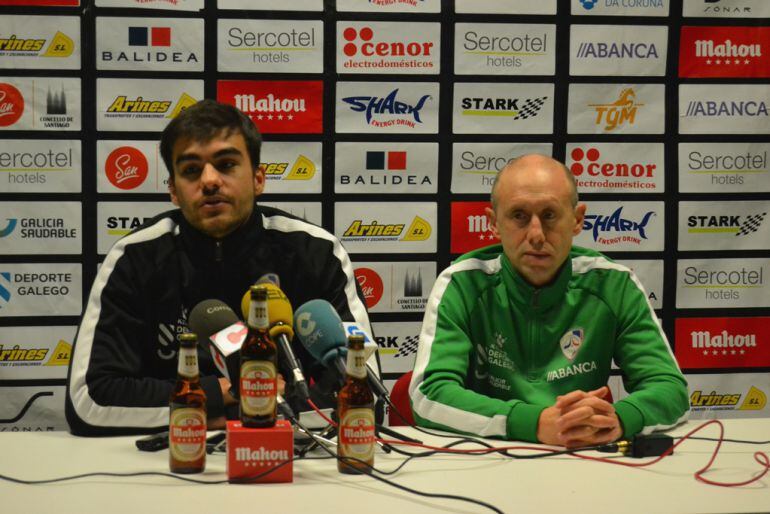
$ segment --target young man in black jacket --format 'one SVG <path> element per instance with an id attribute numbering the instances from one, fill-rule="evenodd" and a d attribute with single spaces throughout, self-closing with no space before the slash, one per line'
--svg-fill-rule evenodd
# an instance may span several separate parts
<path id="1" fill-rule="evenodd" d="M 176 378 L 178 334 L 187 331 L 188 312 L 203 299 L 219 299 L 239 313 L 241 298 L 249 286 L 268 273 L 280 277 L 280 286 L 295 307 L 317 297 L 329 301 L 344 320 L 356 322 L 371 333 L 366 308 L 357 287 L 350 259 L 337 238 L 323 229 L 284 212 L 255 204 L 255 199 L 264 191 L 265 175 L 259 165 L 261 138 L 252 121 L 234 107 L 205 99 L 180 114 L 162 131 L 160 151 L 170 175 L 169 192 L 177 209 L 159 215 L 116 243 L 107 255 L 95 279 L 76 338 L 68 375 L 65 408 L 71 432 L 80 435 L 114 435 L 156 431 L 168 424 L 168 401 Z M 226 408 L 237 404 L 229 392 L 231 384 L 217 372 L 209 353 L 199 350 L 201 381 L 207 396 L 209 428 L 223 428 Z M 324 371 L 300 345 L 293 346 L 308 375 L 320 379 Z"/>

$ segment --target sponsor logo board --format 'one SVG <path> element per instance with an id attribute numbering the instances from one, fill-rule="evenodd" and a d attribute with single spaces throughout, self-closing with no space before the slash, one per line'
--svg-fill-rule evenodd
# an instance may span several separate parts
<path id="1" fill-rule="evenodd" d="M 568 132 L 575 134 L 659 134 L 664 133 L 665 101 L 665 86 L 661 84 L 570 84 L 568 114 Z"/>
<path id="2" fill-rule="evenodd" d="M 67 431 L 68 427 L 64 412 L 65 386 L 35 386 L 13 387 L 9 386 L 0 388 L 4 401 L 0 409 L 0 432 L 29 432 L 52 431 Z"/>
<path id="3" fill-rule="evenodd" d="M 683 0 L 683 16 L 688 17 L 703 17 L 710 18 L 714 17 L 725 18 L 766 18 L 770 17 L 770 3 L 754 0 Z"/>
<path id="4" fill-rule="evenodd" d="M 0 130 L 80 130 L 82 121 L 81 110 L 81 79 L 60 77 L 5 77 L 0 80 Z"/>
<path id="5" fill-rule="evenodd" d="M 500 243 L 499 239 L 492 233 L 491 228 L 485 209 L 490 206 L 490 202 L 451 202 L 451 220 L 450 253 L 455 254 L 462 254 L 483 247 Z"/>
<path id="6" fill-rule="evenodd" d="M 0 375 L 9 380 L 54 379 L 65 379 L 71 355 L 71 350 L 77 327 L 73 326 L 50 326 L 24 327 L 12 326 L 0 328 Z"/>
<path id="7" fill-rule="evenodd" d="M 335 9 L 339 12 L 398 12 L 421 13 L 437 13 L 441 12 L 441 0 L 337 0 Z"/>
<path id="8" fill-rule="evenodd" d="M 665 75 L 668 27 L 662 26 L 616 25 L 581 25 L 572 24 L 570 36 L 570 75 L 661 76 Z"/>
<path id="9" fill-rule="evenodd" d="M 533 134 L 550 134 L 553 129 L 554 84 L 550 83 L 536 84 L 480 83 L 456 83 L 454 89 L 453 114 L 453 133 L 510 133 Z"/>
<path id="10" fill-rule="evenodd" d="M 323 73 L 323 22 L 319 20 L 272 20 L 220 19 L 218 23 L 218 48 L 217 71 L 273 73 Z"/>
<path id="11" fill-rule="evenodd" d="M 629 260 L 625 259 L 614 261 L 619 264 L 623 265 L 631 269 L 639 280 L 644 288 L 648 300 L 654 309 L 662 309 L 663 303 L 664 268 L 662 260 Z"/>
<path id="12" fill-rule="evenodd" d="M 679 202 L 679 219 L 678 250 L 756 250 L 767 249 L 770 238 L 770 201 L 728 201 L 710 202 Z"/>
<path id="13" fill-rule="evenodd" d="M 518 0 L 514 1 L 508 0 L 455 0 L 455 12 L 460 13 L 520 14 L 549 14 L 554 15 L 557 11 L 557 0 Z"/>
<path id="14" fill-rule="evenodd" d="M 582 230 L 574 239 L 576 245 L 603 251 L 662 251 L 664 243 L 664 202 L 587 202 L 587 210 L 584 220 Z"/>
<path id="15" fill-rule="evenodd" d="M 132 231 L 141 227 L 146 221 L 160 213 L 174 209 L 176 207 L 168 200 L 167 202 L 97 202 L 97 253 L 106 254 L 115 242 Z"/>
<path id="16" fill-rule="evenodd" d="M 82 265 L 71 263 L 0 263 L 0 317 L 18 316 L 22 317 L 59 316 L 79 316 L 82 311 Z"/>
<path id="17" fill-rule="evenodd" d="M 670 4 L 670 0 L 571 0 L 571 15 L 610 16 L 668 16 Z"/>
<path id="18" fill-rule="evenodd" d="M 370 202 L 363 212 L 359 202 L 336 202 L 335 207 L 335 234 L 350 253 L 436 253 L 437 241 L 436 235 L 437 207 L 436 202 Z"/>
<path id="19" fill-rule="evenodd" d="M 679 192 L 706 192 L 710 193 L 751 192 L 770 192 L 770 165 L 767 158 L 770 153 L 770 143 L 745 142 L 717 143 L 710 142 L 706 143 L 680 143 L 678 148 Z"/>
<path id="20" fill-rule="evenodd" d="M 162 131 L 171 119 L 175 118 L 181 111 L 203 99 L 203 80 L 153 79 L 117 79 L 97 78 L 97 129 L 101 131 Z"/>
<path id="21" fill-rule="evenodd" d="M 637 193 L 659 193 L 665 191 L 664 170 L 664 143 L 568 143 L 566 149 L 567 159 L 566 164 L 573 174 L 580 193 L 624 192 Z"/>
<path id="22" fill-rule="evenodd" d="M 52 7 L 57 6 L 72 7 L 80 5 L 80 0 L 3 0 L 1 5 L 8 6 L 26 6 L 24 7 L 35 6 Z"/>
<path id="23" fill-rule="evenodd" d="M 96 65 L 98 70 L 182 71 L 204 71 L 204 42 L 200 36 L 204 30 L 204 23 L 203 19 L 185 18 L 134 18 L 96 17 Z"/>
<path id="24" fill-rule="evenodd" d="M 353 262 L 355 276 L 364 295 L 368 312 L 423 312 L 436 276 L 436 262 Z"/>
<path id="25" fill-rule="evenodd" d="M 82 229 L 81 202 L 13 202 L 5 201 L 0 203 L 0 253 L 7 255 L 34 254 L 82 254 Z"/>
<path id="26" fill-rule="evenodd" d="M 159 9 L 168 10 L 191 11 L 198 11 L 203 10 L 204 0 L 95 0 L 96 7 L 129 7 L 145 9 Z"/>
<path id="27" fill-rule="evenodd" d="M 267 202 L 259 201 L 260 205 L 272 207 L 282 210 L 316 225 L 322 226 L 322 206 L 321 202 Z"/>
<path id="28" fill-rule="evenodd" d="M 438 178 L 438 143 L 378 143 L 344 142 L 335 144 L 335 193 L 383 193 L 387 194 L 422 193 L 436 193 Z"/>
<path id="29" fill-rule="evenodd" d="M 770 259 L 753 258 L 743 259 L 682 259 L 677 261 L 677 275 L 676 308 L 755 308 L 770 307 L 770 292 L 764 277 L 770 273 Z"/>
<path id="30" fill-rule="evenodd" d="M 770 27 L 682 27 L 680 40 L 679 77 L 698 78 L 709 77 L 732 77 L 765 78 L 770 77 Z"/>
<path id="31" fill-rule="evenodd" d="M 336 92 L 336 133 L 368 133 L 387 134 L 396 133 L 419 134 L 436 134 L 438 129 L 439 83 L 375 82 L 338 82 Z"/>
<path id="32" fill-rule="evenodd" d="M 274 0 L 217 0 L 217 7 L 220 9 L 259 10 L 276 10 L 276 4 Z M 291 0 L 291 2 L 286 2 L 280 5 L 280 10 L 291 11 L 323 11 L 323 0 Z"/>
<path id="33" fill-rule="evenodd" d="M 81 68 L 80 29 L 80 19 L 75 16 L 29 16 L 3 15 L 0 19 L 0 68 L 11 69 L 54 69 L 77 70 Z"/>
<path id="34" fill-rule="evenodd" d="M 254 81 L 222 80 L 217 82 L 217 100 L 235 106 L 252 119 L 262 133 L 308 133 L 319 134 L 323 132 L 323 81 Z"/>
<path id="35" fill-rule="evenodd" d="M 758 373 L 733 373 L 729 374 L 693 374 L 685 375 L 688 385 L 690 405 L 689 419 L 738 418 L 755 418 L 768 417 L 770 413 L 767 400 L 770 393 L 766 374 Z"/>
<path id="36" fill-rule="evenodd" d="M 553 143 L 475 143 L 457 142 L 453 144 L 451 193 L 490 193 L 492 184 L 495 176 L 510 160 L 525 154 L 534 153 L 551 156 L 553 151 Z"/>
<path id="37" fill-rule="evenodd" d="M 82 158 L 80 140 L 0 140 L 0 193 L 34 193 L 53 192 L 76 193 L 81 192 Z"/>
<path id="38" fill-rule="evenodd" d="M 457 75 L 549 75 L 555 74 L 555 53 L 556 25 L 523 24 L 458 23 L 455 26 L 455 53 L 454 70 Z"/>
<path id="39" fill-rule="evenodd" d="M 722 85 L 698 84 L 679 84 L 679 132 L 683 134 L 701 134 L 724 133 L 747 134 L 770 134 L 770 114 L 767 107 L 770 102 L 770 88 L 761 84 L 730 84 L 729 88 Z"/>
<path id="40" fill-rule="evenodd" d="M 168 184 L 169 174 L 159 153 L 159 145 L 158 141 L 136 140 L 99 140 L 97 144 L 97 161 L 98 165 L 97 182 L 97 193 L 168 193 Z"/>
<path id="41" fill-rule="evenodd" d="M 264 192 L 271 193 L 321 193 L 322 183 L 322 144 L 314 142 L 271 142 L 263 148 L 261 155 L 261 164 L 264 168 L 267 182 Z"/>
<path id="42" fill-rule="evenodd" d="M 440 23 L 366 22 L 339 21 L 337 25 L 337 42 L 336 69 L 338 73 L 360 74 L 365 73 L 394 74 L 438 74 L 440 67 Z"/>
<path id="43" fill-rule="evenodd" d="M 766 329 L 770 321 L 770 317 L 748 317 L 730 318 L 721 317 L 717 318 L 679 318 L 675 320 L 675 356 L 681 368 L 746 368 L 770 366 L 770 334 Z"/>
<path id="44" fill-rule="evenodd" d="M 412 370 L 416 355 L 421 327 L 421 322 L 382 322 L 373 324 L 373 331 L 377 334 L 374 338 L 378 346 L 378 351 L 381 361 L 382 373 L 404 373 Z"/>

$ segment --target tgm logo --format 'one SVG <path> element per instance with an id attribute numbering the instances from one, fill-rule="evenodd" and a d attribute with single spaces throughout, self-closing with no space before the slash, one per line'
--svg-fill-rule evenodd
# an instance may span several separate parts
<path id="1" fill-rule="evenodd" d="M 586 25 L 574 23 L 571 28 L 570 53 L 570 75 L 663 76 L 665 72 L 668 27 L 662 26 Z"/>
<path id="2" fill-rule="evenodd" d="M 606 245 L 611 245 L 623 242 L 639 245 L 643 240 L 648 238 L 646 231 L 648 223 L 652 217 L 657 214 L 653 211 L 647 211 L 640 218 L 634 219 L 630 219 L 624 216 L 623 211 L 623 206 L 621 206 L 609 215 L 593 214 L 586 214 L 583 224 L 583 230 L 589 231 L 594 241 Z"/>
<path id="3" fill-rule="evenodd" d="M 0 127 L 9 127 L 18 121 L 21 117 L 24 111 L 25 104 L 23 95 L 14 85 L 7 83 L 0 83 Z"/>
<path id="4" fill-rule="evenodd" d="M 635 143 L 622 144 L 602 143 L 592 144 L 568 144 L 569 158 L 566 164 L 575 177 L 579 191 L 584 192 L 624 191 L 635 192 L 654 192 L 663 188 L 662 172 L 663 156 L 663 145 Z"/>
<path id="5" fill-rule="evenodd" d="M 682 27 L 680 48 L 679 69 L 679 77 L 770 77 L 770 28 L 766 27 Z"/>
<path id="6" fill-rule="evenodd" d="M 440 25 L 435 23 L 345 22 L 338 22 L 337 29 L 340 40 L 338 44 L 337 71 L 341 73 L 438 73 L 439 63 L 439 51 Z"/>
<path id="7" fill-rule="evenodd" d="M 149 170 L 148 162 L 144 154 L 139 150 L 130 146 L 121 146 L 112 151 L 107 158 L 105 165 L 105 174 L 110 183 L 115 187 L 122 190 L 129 190 L 137 188 L 146 180 Z"/>
<path id="8" fill-rule="evenodd" d="M 431 95 L 426 94 L 422 96 L 414 104 L 397 100 L 399 89 L 394 89 L 386 97 L 370 96 L 354 96 L 341 98 L 343 102 L 347 103 L 353 112 L 365 113 L 366 124 L 376 127 L 404 126 L 413 128 L 422 123 L 420 113 L 427 101 L 432 100 Z"/>
<path id="9" fill-rule="evenodd" d="M 637 102 L 636 97 L 636 93 L 633 87 L 629 87 L 622 90 L 619 96 L 614 102 L 606 104 L 587 104 L 594 109 L 596 113 L 595 124 L 600 127 L 605 132 L 611 132 L 626 125 L 634 125 L 638 109 L 644 106 L 644 103 Z"/>

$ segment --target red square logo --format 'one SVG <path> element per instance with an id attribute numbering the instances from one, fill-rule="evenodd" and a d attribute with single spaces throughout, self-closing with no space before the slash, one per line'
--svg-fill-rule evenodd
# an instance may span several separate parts
<path id="1" fill-rule="evenodd" d="M 451 207 L 451 220 L 450 253 L 455 254 L 462 254 L 483 247 L 499 243 L 499 239 L 491 233 L 491 227 L 486 216 L 485 208 L 490 206 L 490 202 L 452 202 Z"/>
<path id="2" fill-rule="evenodd" d="M 406 170 L 406 161 L 407 153 L 404 151 L 392 151 L 388 153 L 388 158 L 387 169 L 392 170 Z"/>
<path id="3" fill-rule="evenodd" d="M 244 428 L 240 421 L 227 421 L 227 427 L 226 444 L 227 448 L 227 463 L 226 468 L 228 479 L 233 482 L 247 482 L 270 483 L 293 482 L 293 431 L 289 422 L 285 420 L 278 420 L 275 426 L 268 428 Z M 272 469 L 276 470 L 258 478 L 254 478 Z"/>
<path id="4" fill-rule="evenodd" d="M 171 46 L 171 27 L 151 27 L 151 46 L 160 46 L 167 47 Z"/>

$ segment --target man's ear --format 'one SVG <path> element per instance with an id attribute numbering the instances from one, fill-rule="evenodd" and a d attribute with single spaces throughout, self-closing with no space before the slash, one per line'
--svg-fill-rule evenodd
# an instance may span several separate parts
<path id="1" fill-rule="evenodd" d="M 579 203 L 575 209 L 575 214 L 576 222 L 573 228 L 573 235 L 578 235 L 582 231 L 584 219 L 587 207 L 585 203 Z"/>
<path id="2" fill-rule="evenodd" d="M 264 190 L 266 178 L 265 173 L 265 164 L 259 164 L 256 168 L 254 172 L 254 188 L 255 196 L 258 196 L 262 194 Z"/>
<path id="3" fill-rule="evenodd" d="M 175 184 L 173 175 L 172 174 L 169 178 L 168 185 L 168 189 L 171 199 L 172 203 L 176 206 L 179 206 L 179 203 L 178 198 L 176 192 Z"/>
<path id="4" fill-rule="evenodd" d="M 499 232 L 498 232 L 496 216 L 495 211 L 490 207 L 485 208 L 485 213 L 487 217 L 489 229 L 494 236 L 499 239 Z"/>

